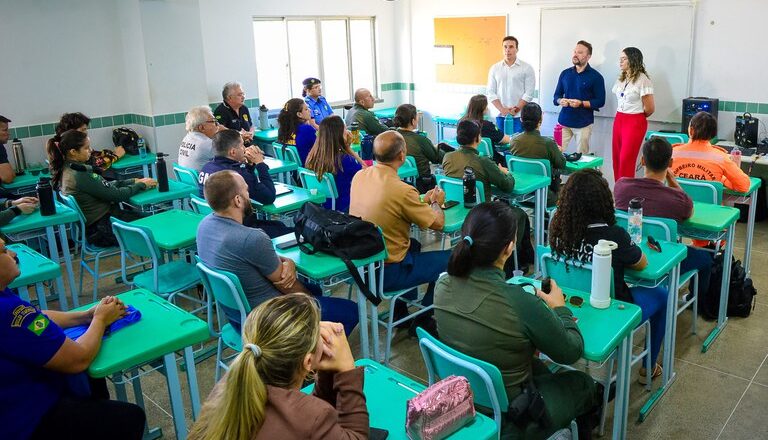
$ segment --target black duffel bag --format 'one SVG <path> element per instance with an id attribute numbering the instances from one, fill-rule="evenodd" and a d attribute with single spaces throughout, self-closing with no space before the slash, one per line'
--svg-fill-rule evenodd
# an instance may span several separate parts
<path id="1" fill-rule="evenodd" d="M 747 277 L 741 262 L 732 257 L 730 272 L 728 297 L 726 314 L 730 317 L 748 317 L 754 308 L 755 301 L 754 297 L 757 293 L 751 279 Z M 720 295 L 723 272 L 723 255 L 721 251 L 715 256 L 712 268 L 709 288 L 705 298 L 699 298 L 699 311 L 706 319 L 717 319 L 720 306 Z"/>
<path id="2" fill-rule="evenodd" d="M 374 224 L 338 211 L 328 210 L 318 205 L 311 203 L 305 203 L 294 218 L 296 240 L 302 252 L 309 254 L 320 252 L 330 254 L 342 259 L 360 290 L 372 304 L 377 305 L 382 301 L 379 297 L 373 294 L 363 281 L 351 260 L 369 258 L 385 250 L 382 234 Z"/>

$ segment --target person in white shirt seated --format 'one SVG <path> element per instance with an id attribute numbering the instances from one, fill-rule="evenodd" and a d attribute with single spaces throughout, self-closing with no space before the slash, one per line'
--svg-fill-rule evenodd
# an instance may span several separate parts
<path id="1" fill-rule="evenodd" d="M 211 111 L 210 107 L 204 105 L 193 107 L 186 115 L 185 122 L 187 133 L 181 142 L 178 154 L 178 165 L 199 171 L 205 163 L 213 159 L 214 155 L 212 143 L 212 138 L 220 129 L 219 124 Z"/>

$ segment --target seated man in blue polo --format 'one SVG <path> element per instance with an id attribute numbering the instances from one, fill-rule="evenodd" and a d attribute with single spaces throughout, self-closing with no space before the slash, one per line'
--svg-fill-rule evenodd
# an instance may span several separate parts
<path id="1" fill-rule="evenodd" d="M 8 142 L 10 138 L 9 124 L 11 120 L 1 115 L 0 116 L 0 183 L 12 183 L 16 176 L 13 168 L 9 163 L 6 149 L 4 144 Z"/>
<path id="2" fill-rule="evenodd" d="M 245 145 L 248 146 L 252 143 L 253 134 L 255 130 L 251 116 L 248 108 L 245 104 L 245 94 L 241 84 L 237 82 L 229 82 L 224 85 L 222 92 L 223 101 L 214 111 L 214 115 L 219 124 L 223 125 L 224 127 L 238 131 L 243 138 Z"/>
<path id="3" fill-rule="evenodd" d="M 198 254 L 203 263 L 214 269 L 231 272 L 238 277 L 250 306 L 255 307 L 267 300 L 282 294 L 302 292 L 315 296 L 320 306 L 322 320 L 342 323 L 348 335 L 358 323 L 357 305 L 350 300 L 323 296 L 318 284 L 304 284 L 298 280 L 295 262 L 287 258 L 278 256 L 269 237 L 261 231 L 243 225 L 243 220 L 253 216 L 253 209 L 249 199 L 249 189 L 242 175 L 229 170 L 213 173 L 206 181 L 204 187 L 205 197 L 214 212 L 203 219 L 197 231 Z M 224 308 L 225 313 L 234 326 L 239 327 L 239 315 L 237 311 Z"/>
<path id="4" fill-rule="evenodd" d="M 594 112 L 598 111 L 605 103 L 605 91 L 604 80 L 601 74 L 588 64 L 592 54 L 592 44 L 582 40 L 576 43 L 572 58 L 573 67 L 564 70 L 560 73 L 553 100 L 554 104 L 562 107 L 558 121 L 563 128 L 562 133 L 562 151 L 566 150 L 571 139 L 575 137 L 579 152 L 586 154 L 590 152 L 589 142 L 594 120 Z"/>
<path id="5" fill-rule="evenodd" d="M 199 195 L 204 197 L 204 184 L 209 176 L 221 170 L 231 170 L 241 175 L 246 183 L 250 199 L 264 205 L 272 204 L 277 196 L 274 184 L 269 173 L 269 167 L 264 161 L 264 153 L 255 146 L 245 147 L 242 137 L 236 130 L 226 129 L 214 135 L 212 142 L 215 157 L 203 166 L 199 175 Z M 246 226 L 263 229 L 270 237 L 274 238 L 292 232 L 282 223 L 277 221 L 261 220 L 255 214 L 248 217 L 244 222 Z"/>
<path id="6" fill-rule="evenodd" d="M 303 88 L 302 95 L 310 111 L 312 118 L 309 122 L 317 130 L 321 121 L 334 113 L 331 107 L 324 96 L 322 96 L 322 88 L 320 79 L 310 77 L 303 81 Z"/>

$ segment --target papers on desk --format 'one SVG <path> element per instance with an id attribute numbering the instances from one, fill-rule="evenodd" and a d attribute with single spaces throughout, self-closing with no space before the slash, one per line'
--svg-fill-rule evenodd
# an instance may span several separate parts
<path id="1" fill-rule="evenodd" d="M 597 158 L 595 156 L 583 155 L 582 155 L 577 162 L 582 163 L 586 163 L 591 162 Z"/>

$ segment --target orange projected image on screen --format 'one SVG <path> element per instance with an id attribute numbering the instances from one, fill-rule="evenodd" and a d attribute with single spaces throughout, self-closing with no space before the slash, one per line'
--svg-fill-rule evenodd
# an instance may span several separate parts
<path id="1" fill-rule="evenodd" d="M 435 37 L 434 46 L 440 46 L 445 54 L 445 47 L 452 47 L 453 63 L 448 65 L 445 58 L 441 56 L 439 61 L 436 61 L 436 80 L 440 83 L 453 83 L 477 85 L 485 85 L 487 81 L 488 67 L 502 59 L 501 42 L 506 32 L 506 16 L 496 17 L 468 17 L 434 18 Z"/>

